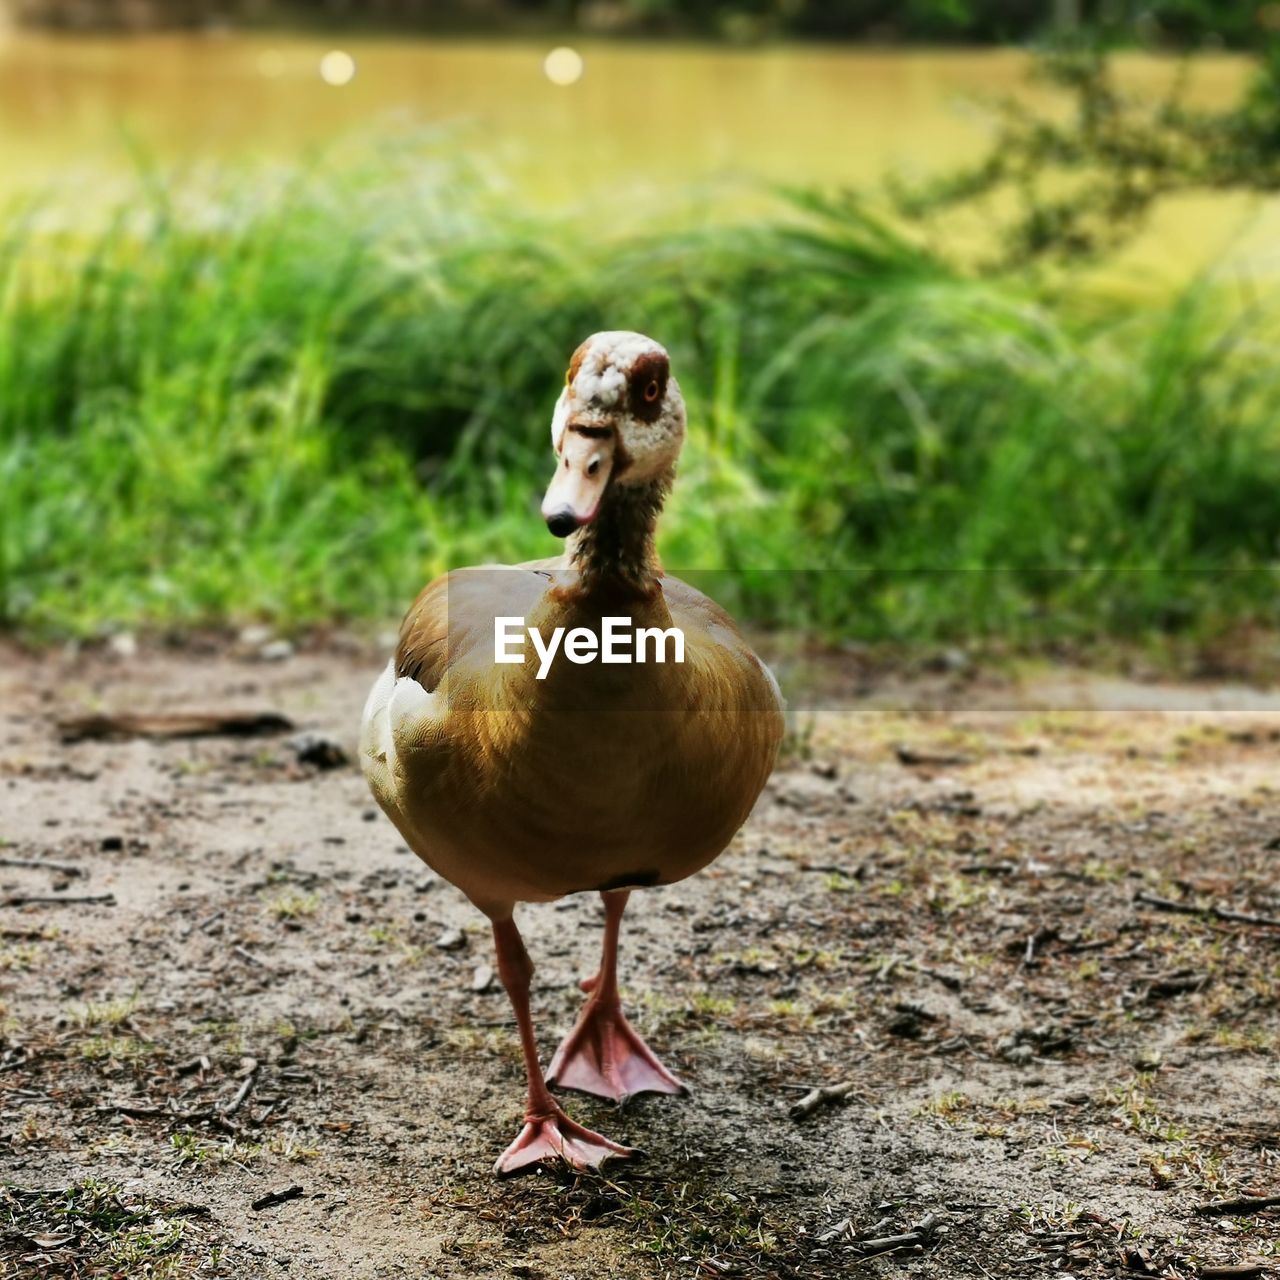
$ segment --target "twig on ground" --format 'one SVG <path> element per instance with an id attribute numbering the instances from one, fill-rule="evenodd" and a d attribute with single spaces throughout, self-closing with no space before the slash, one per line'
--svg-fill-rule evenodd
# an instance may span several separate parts
<path id="1" fill-rule="evenodd" d="M 117 740 L 141 737 L 165 739 L 222 736 L 244 737 L 274 735 L 289 731 L 295 727 L 292 721 L 277 712 L 208 712 L 192 711 L 178 714 L 105 714 L 71 718 L 60 722 L 58 728 L 63 742 Z"/>
<path id="2" fill-rule="evenodd" d="M 1134 898 L 1136 904 L 1148 906 L 1161 911 L 1198 916 L 1208 916 L 1220 921 L 1251 925 L 1259 927 L 1280 928 L 1280 918 L 1263 916 L 1229 910 L 1212 904 L 1205 906 L 1182 902 L 1139 891 Z"/>
<path id="3" fill-rule="evenodd" d="M 1149 981 L 1146 993 L 1148 999 L 1198 992 L 1208 985 L 1211 980 L 1209 973 L 1176 972 L 1167 974 L 1153 976 Z"/>
<path id="4" fill-rule="evenodd" d="M 237 955 L 248 963 L 268 971 L 273 971 L 272 966 L 254 955 L 245 948 L 239 945 L 234 945 L 232 948 L 233 953 Z"/>
<path id="5" fill-rule="evenodd" d="M 860 1242 L 891 1232 L 894 1222 L 892 1215 L 886 1215 L 871 1225 L 855 1231 L 850 1224 L 847 1232 L 852 1240 Z"/>
<path id="6" fill-rule="evenodd" d="M 1083 940 L 1079 940 L 1069 943 L 1062 943 L 1061 950 L 1072 955 L 1096 950 L 1102 950 L 1112 945 L 1118 941 L 1118 934 L 1106 938 Z"/>
<path id="7" fill-rule="evenodd" d="M 297 1198 L 303 1195 L 303 1186 L 295 1184 L 285 1189 L 267 1194 L 253 1201 L 251 1206 L 254 1211 L 261 1211 Z"/>
<path id="8" fill-rule="evenodd" d="M 29 895 L 13 896 L 0 901 L 0 907 L 18 907 L 30 905 L 116 905 L 116 898 L 112 892 L 100 895 L 74 896 L 48 895 L 35 896 Z"/>
<path id="9" fill-rule="evenodd" d="M 259 1063 L 255 1060 L 247 1072 L 240 1087 L 232 1099 L 223 1109 L 225 1115 L 233 1115 L 243 1103 L 254 1085 L 259 1067 Z"/>
<path id="10" fill-rule="evenodd" d="M 1037 950 L 1047 943 L 1056 940 L 1059 935 L 1059 930 L 1052 926 L 1039 926 L 1026 940 L 1021 968 L 1029 968 L 1037 962 Z"/>
<path id="11" fill-rule="evenodd" d="M 903 743 L 894 744 L 894 752 L 897 759 L 903 765 L 913 767 L 958 767 L 973 764 L 973 758 L 964 754 L 932 752 L 915 748 Z"/>
<path id="12" fill-rule="evenodd" d="M 136 1119 L 161 1119 L 186 1124 L 207 1122 L 224 1132 L 233 1135 L 238 1135 L 241 1131 L 239 1127 L 212 1108 L 186 1112 L 142 1104 L 124 1103 L 110 1103 L 97 1106 L 95 1110 L 100 1113 L 113 1113 Z"/>
<path id="13" fill-rule="evenodd" d="M 921 1247 L 933 1241 L 944 1221 L 941 1214 L 931 1213 L 905 1233 L 856 1242 L 861 1258 L 866 1258 L 906 1248 Z"/>
<path id="14" fill-rule="evenodd" d="M 34 859 L 10 858 L 0 858 L 0 867 L 36 870 L 45 870 L 74 877 L 82 876 L 86 874 L 85 870 L 81 867 L 69 864 L 58 863 Z"/>
<path id="15" fill-rule="evenodd" d="M 820 1086 L 813 1089 L 789 1108 L 788 1113 L 793 1120 L 805 1118 L 820 1107 L 843 1099 L 853 1093 L 856 1086 L 852 1080 L 832 1086 Z"/>
<path id="16" fill-rule="evenodd" d="M 95 1109 L 101 1113 L 111 1113 L 123 1115 L 130 1118 L 141 1119 L 167 1117 L 187 1119 L 186 1115 L 179 1115 L 160 1107 L 138 1104 L 118 1103 L 98 1105 Z"/>
<path id="17" fill-rule="evenodd" d="M 1213 1201 L 1196 1206 L 1195 1211 L 1200 1214 L 1212 1215 L 1231 1214 L 1246 1214 L 1264 1211 L 1275 1208 L 1280 1208 L 1280 1195 L 1261 1197 L 1243 1197 Z"/>
<path id="18" fill-rule="evenodd" d="M 920 975 L 934 979 L 951 991 L 960 991 L 965 984 L 963 979 L 955 975 L 930 967 L 922 965 L 914 961 L 908 959 L 901 961 L 902 966 Z"/>

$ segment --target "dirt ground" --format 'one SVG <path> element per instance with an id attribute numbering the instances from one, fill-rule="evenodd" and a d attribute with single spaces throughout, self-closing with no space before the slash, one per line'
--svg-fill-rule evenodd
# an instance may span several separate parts
<path id="1" fill-rule="evenodd" d="M 1058 1277 L 1280 1275 L 1280 1209 L 1204 1210 L 1213 1201 L 1280 1196 L 1280 886 L 1280 698 L 1245 690 L 1157 686 L 1058 673 L 1020 680 L 952 667 L 908 678 L 857 672 L 817 711 L 798 710 L 785 758 L 748 825 L 713 868 L 678 886 L 634 894 L 624 929 L 623 976 L 634 1021 L 694 1095 L 637 1100 L 622 1110 L 571 1094 L 572 1115 L 647 1152 L 642 1162 L 586 1178 L 553 1171 L 498 1184 L 489 1169 L 518 1126 L 523 1078 L 507 1000 L 492 976 L 488 928 L 469 903 L 412 857 L 371 802 L 356 767 L 303 763 L 289 736 L 61 743 L 57 720 L 92 711 L 272 709 L 353 749 L 360 707 L 381 660 L 368 646 L 330 642 L 294 653 L 189 641 L 136 653 L 0 651 L 0 1183 L 0 1270 L 7 1276 L 454 1277 Z M 519 915 L 537 970 L 534 1006 L 545 1060 L 571 1022 L 596 959 L 602 911 L 584 895 Z M 813 1086 L 848 1086 L 797 1119 L 788 1112 Z"/>

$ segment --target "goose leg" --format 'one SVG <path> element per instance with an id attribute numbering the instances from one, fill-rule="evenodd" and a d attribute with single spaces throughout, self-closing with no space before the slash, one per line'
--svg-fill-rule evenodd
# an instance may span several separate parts
<path id="1" fill-rule="evenodd" d="M 528 1081 L 528 1095 L 523 1129 L 495 1164 L 495 1173 L 501 1176 L 512 1174 L 542 1162 L 560 1158 L 576 1169 L 597 1169 L 609 1158 L 632 1158 L 637 1152 L 610 1140 L 572 1121 L 548 1091 L 539 1063 L 529 1004 L 529 991 L 533 967 L 513 918 L 494 922 L 493 928 L 499 974 L 516 1014 Z"/>
<path id="2" fill-rule="evenodd" d="M 606 918 L 600 973 L 580 984 L 589 995 L 574 1027 L 559 1048 L 546 1075 L 549 1083 L 621 1102 L 634 1095 L 645 1092 L 685 1094 L 688 1088 L 665 1068 L 623 1015 L 617 987 L 617 950 L 620 925 L 629 890 L 602 892 Z"/>

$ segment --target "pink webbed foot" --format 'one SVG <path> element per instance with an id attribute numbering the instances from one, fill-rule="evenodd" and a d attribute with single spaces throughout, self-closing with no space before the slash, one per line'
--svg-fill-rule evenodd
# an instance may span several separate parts
<path id="1" fill-rule="evenodd" d="M 593 995 L 585 1004 L 574 1027 L 557 1050 L 547 1074 L 548 1083 L 620 1102 L 644 1092 L 680 1095 L 688 1092 L 687 1087 L 664 1067 L 624 1016 L 617 998 L 601 999 Z M 597 982 L 593 977 L 580 984 L 585 991 L 593 992 Z"/>
<path id="2" fill-rule="evenodd" d="M 539 1164 L 559 1160 L 577 1170 L 597 1170 L 609 1159 L 625 1160 L 637 1157 L 640 1153 L 635 1149 L 621 1145 L 575 1122 L 561 1109 L 553 1103 L 553 1110 L 539 1115 L 526 1115 L 524 1128 L 495 1164 L 495 1173 L 500 1177 L 513 1175 Z"/>

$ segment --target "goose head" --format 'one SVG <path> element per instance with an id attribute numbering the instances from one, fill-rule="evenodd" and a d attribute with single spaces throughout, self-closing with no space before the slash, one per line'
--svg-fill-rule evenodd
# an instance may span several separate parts
<path id="1" fill-rule="evenodd" d="M 562 538 L 593 522 L 615 488 L 646 486 L 670 476 L 685 437 L 685 406 L 678 384 L 671 375 L 668 354 L 660 344 L 640 333 L 608 330 L 588 337 L 573 354 L 550 427 L 557 468 L 543 500 L 542 513 L 552 534 Z"/>

